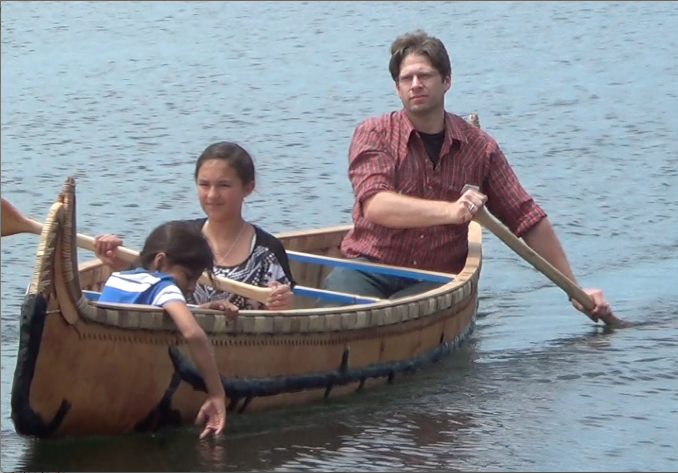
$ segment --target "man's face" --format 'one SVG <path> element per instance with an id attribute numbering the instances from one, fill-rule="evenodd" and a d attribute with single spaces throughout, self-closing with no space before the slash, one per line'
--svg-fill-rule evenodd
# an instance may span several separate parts
<path id="1" fill-rule="evenodd" d="M 396 82 L 397 92 L 406 110 L 412 114 L 424 115 L 444 105 L 444 96 L 451 84 L 451 77 L 443 77 L 431 64 L 428 57 L 412 53 L 406 56 L 401 63 L 400 73 Z"/>

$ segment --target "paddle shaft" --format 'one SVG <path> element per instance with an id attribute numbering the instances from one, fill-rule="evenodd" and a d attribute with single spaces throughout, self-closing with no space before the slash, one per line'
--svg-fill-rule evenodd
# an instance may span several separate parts
<path id="1" fill-rule="evenodd" d="M 592 299 L 585 291 L 566 276 L 537 253 L 488 212 L 485 207 L 482 207 L 473 219 L 489 230 L 515 252 L 567 293 L 570 297 L 578 302 L 588 311 L 592 310 L 595 306 Z M 613 315 L 611 315 L 603 320 L 607 325 L 618 325 L 622 322 Z"/>
<path id="2" fill-rule="evenodd" d="M 18 233 L 31 233 L 41 235 L 44 226 L 37 221 L 27 218 L 2 197 L 2 235 L 6 236 Z M 213 280 L 218 289 L 243 296 L 265 304 L 271 292 L 270 288 L 259 287 L 215 275 Z M 95 252 L 95 237 L 77 233 L 77 246 L 81 248 Z M 120 246 L 116 249 L 120 258 L 129 263 L 134 263 L 139 255 L 137 251 Z M 203 273 L 198 281 L 203 284 L 214 285 L 207 273 Z"/>

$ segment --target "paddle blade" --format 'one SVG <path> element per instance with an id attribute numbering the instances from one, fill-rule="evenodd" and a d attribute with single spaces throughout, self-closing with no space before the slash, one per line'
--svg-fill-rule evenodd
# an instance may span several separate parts
<path id="1" fill-rule="evenodd" d="M 21 212 L 4 198 L 1 198 L 1 236 L 3 237 L 23 233 L 41 234 L 41 226 L 37 222 L 33 222 L 20 213 Z"/>

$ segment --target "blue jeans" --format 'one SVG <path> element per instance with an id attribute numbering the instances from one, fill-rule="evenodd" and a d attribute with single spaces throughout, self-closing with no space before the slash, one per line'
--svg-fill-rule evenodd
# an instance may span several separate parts
<path id="1" fill-rule="evenodd" d="M 383 274 L 366 272 L 354 269 L 341 267 L 335 267 L 324 280 L 323 289 L 327 290 L 383 299 L 393 299 L 424 292 L 441 286 L 441 283 L 426 281 L 422 281 Z M 321 306 L 336 305 L 336 303 L 329 304 L 325 301 L 318 301 Z M 361 257 L 356 260 L 368 261 Z"/>

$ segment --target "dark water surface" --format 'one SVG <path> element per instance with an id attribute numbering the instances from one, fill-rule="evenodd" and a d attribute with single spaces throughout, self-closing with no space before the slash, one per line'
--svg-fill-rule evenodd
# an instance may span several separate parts
<path id="1" fill-rule="evenodd" d="M 460 113 L 479 112 L 481 124 L 499 141 L 523 182 L 550 214 L 582 285 L 603 287 L 618 316 L 640 325 L 612 332 L 593 326 L 567 303 L 564 294 L 490 235 L 486 235 L 479 322 L 469 343 L 446 361 L 392 387 L 309 408 L 230 418 L 226 436 L 217 442 L 199 442 L 194 428 L 151 435 L 42 442 L 19 438 L 9 417 L 9 398 L 16 357 L 19 307 L 33 268 L 38 237 L 22 234 L 2 239 L 2 471 L 416 471 L 675 471 L 678 466 L 678 153 L 678 58 L 677 9 L 669 2 L 333 2 L 30 2 L 2 2 L 2 195 L 34 219 L 42 220 L 67 175 L 77 178 L 79 230 L 84 234 L 121 233 L 128 247 L 139 248 L 148 230 L 163 220 L 201 215 L 191 177 L 195 160 L 206 144 L 223 139 L 238 140 L 254 153 L 258 168 L 258 190 L 246 204 L 246 216 L 273 232 L 349 222 L 352 193 L 346 174 L 348 144 L 355 124 L 364 117 L 400 106 L 387 70 L 389 45 L 396 35 L 422 26 L 446 41 L 453 63 L 454 79 L 447 107 Z"/>

